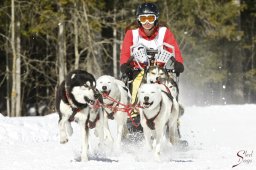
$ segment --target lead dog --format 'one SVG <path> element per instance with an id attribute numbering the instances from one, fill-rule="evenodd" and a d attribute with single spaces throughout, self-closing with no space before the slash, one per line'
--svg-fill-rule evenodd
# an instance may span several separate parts
<path id="1" fill-rule="evenodd" d="M 141 107 L 140 110 L 141 124 L 143 128 L 145 140 L 146 143 L 149 148 L 154 150 L 155 158 L 160 161 L 160 154 L 161 144 L 167 127 L 169 128 L 168 131 L 169 133 L 167 137 L 172 144 L 176 144 L 177 140 L 178 140 L 177 135 L 177 123 L 179 111 L 179 106 L 175 98 L 170 97 L 163 89 L 165 89 L 158 84 L 143 84 L 140 88 L 138 92 L 138 101 Z M 152 137 L 154 138 L 155 142 L 155 146 L 153 146 Z"/>
<path id="2" fill-rule="evenodd" d="M 59 127 L 60 143 L 63 144 L 68 142 L 68 135 L 71 136 L 73 132 L 72 126 L 71 125 L 71 121 L 76 121 L 80 126 L 82 133 L 82 148 L 81 161 L 88 161 L 88 155 L 87 157 L 88 147 L 88 129 L 90 126 L 90 120 L 92 123 L 95 117 L 96 119 L 96 113 L 98 113 L 98 110 L 92 110 L 92 114 L 90 115 L 91 108 L 95 105 L 95 102 L 99 94 L 96 89 L 96 81 L 92 74 L 82 70 L 74 70 L 67 75 L 65 80 L 57 87 L 56 96 L 56 109 L 59 114 Z"/>
<path id="3" fill-rule="evenodd" d="M 126 105 L 130 104 L 130 98 L 131 100 L 130 94 L 128 89 L 122 81 L 118 80 L 111 76 L 107 75 L 103 75 L 97 79 L 97 88 L 102 95 L 103 97 L 104 119 L 104 123 L 105 131 L 107 138 L 110 138 L 113 142 L 113 137 L 110 132 L 108 124 L 108 119 L 116 120 L 117 124 L 117 131 L 116 148 L 119 149 L 121 144 L 121 139 L 126 135 L 128 130 L 126 125 L 127 119 L 127 113 L 121 110 L 118 110 L 118 108 L 123 108 L 122 104 Z"/>

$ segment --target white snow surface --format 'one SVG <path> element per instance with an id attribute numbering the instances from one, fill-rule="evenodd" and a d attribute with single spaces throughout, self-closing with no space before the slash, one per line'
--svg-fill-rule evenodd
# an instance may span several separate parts
<path id="1" fill-rule="evenodd" d="M 185 113 L 181 120 L 181 129 L 182 139 L 187 140 L 190 146 L 184 148 L 173 147 L 165 140 L 163 144 L 161 156 L 161 161 L 155 161 L 152 153 L 145 148 L 144 139 L 135 142 L 131 136 L 129 140 L 123 140 L 121 150 L 112 151 L 109 147 L 100 151 L 97 146 L 98 139 L 91 133 L 90 135 L 89 162 L 80 162 L 81 142 L 81 133 L 77 124 L 72 122 L 74 133 L 69 139 L 68 144 L 60 144 L 58 130 L 58 114 L 54 113 L 41 117 L 23 117 L 13 118 L 5 117 L 0 114 L 0 170 L 91 170 L 116 170 L 114 169 L 123 170 L 177 170 L 181 169 L 194 170 L 228 170 L 232 169 L 237 170 L 243 169 L 250 170 L 256 169 L 256 105 L 227 105 L 223 106 L 213 106 L 201 107 L 193 106 L 185 108 Z M 111 130 L 114 134 L 116 126 L 114 121 L 109 121 Z M 232 165 L 240 164 L 233 168 Z"/>

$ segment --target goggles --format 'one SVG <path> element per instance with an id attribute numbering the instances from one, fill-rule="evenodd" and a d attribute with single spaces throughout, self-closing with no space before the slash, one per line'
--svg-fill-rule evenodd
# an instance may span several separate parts
<path id="1" fill-rule="evenodd" d="M 156 19 L 156 15 L 152 14 L 147 14 L 149 15 L 140 15 L 139 14 L 138 19 L 141 23 L 141 24 L 145 24 L 146 22 L 150 22 L 148 23 L 153 24 L 154 23 Z"/>

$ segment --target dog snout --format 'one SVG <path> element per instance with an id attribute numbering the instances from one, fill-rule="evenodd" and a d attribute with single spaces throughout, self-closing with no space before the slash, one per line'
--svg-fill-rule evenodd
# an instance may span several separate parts
<path id="1" fill-rule="evenodd" d="M 94 98 L 98 99 L 100 96 L 101 95 L 99 91 L 96 89 L 94 93 Z"/>
<path id="2" fill-rule="evenodd" d="M 95 93 L 94 96 L 95 99 L 98 99 L 100 95 L 97 93 Z"/>
<path id="3" fill-rule="evenodd" d="M 103 91 L 107 90 L 107 86 L 102 86 L 102 90 L 105 90 Z"/>
<path id="4" fill-rule="evenodd" d="M 144 99 L 145 102 L 148 102 L 149 101 L 149 97 L 147 96 L 145 96 Z"/>

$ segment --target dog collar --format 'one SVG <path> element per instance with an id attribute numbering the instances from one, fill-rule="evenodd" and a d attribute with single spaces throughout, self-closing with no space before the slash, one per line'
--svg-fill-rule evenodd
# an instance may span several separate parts
<path id="1" fill-rule="evenodd" d="M 68 92 L 68 88 L 65 82 L 65 95 L 69 105 L 73 108 L 77 108 L 77 107 L 71 99 L 69 93 Z"/>

